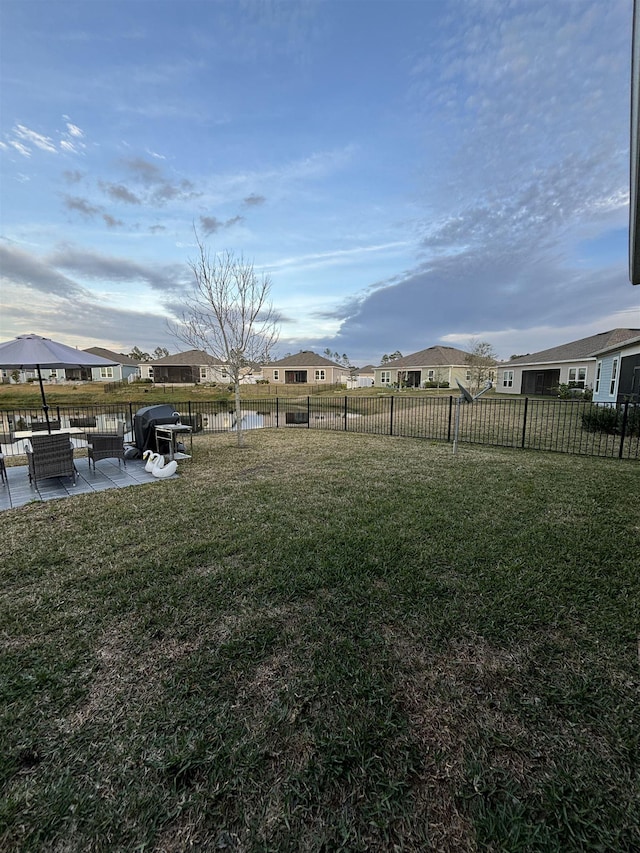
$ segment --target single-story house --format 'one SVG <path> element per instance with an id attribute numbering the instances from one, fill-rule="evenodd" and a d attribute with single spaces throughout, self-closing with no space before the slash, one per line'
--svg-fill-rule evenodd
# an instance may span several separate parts
<path id="1" fill-rule="evenodd" d="M 615 347 L 640 335 L 640 329 L 626 329 L 618 328 L 517 358 L 501 364 L 498 371 L 497 392 L 508 394 L 545 395 L 556 396 L 559 384 L 566 384 L 577 389 L 595 388 L 596 379 L 596 354 L 611 347 Z"/>
<path id="2" fill-rule="evenodd" d="M 599 403 L 614 403 L 629 402 L 640 403 L 640 334 L 636 337 L 628 340 L 622 344 L 614 344 L 604 348 L 595 353 L 596 361 L 595 381 L 593 391 L 593 401 Z"/>
<path id="3" fill-rule="evenodd" d="M 262 365 L 263 378 L 274 384 L 315 384 L 320 385 L 347 384 L 350 378 L 350 369 L 311 351 L 302 351 L 296 354 Z"/>
<path id="4" fill-rule="evenodd" d="M 169 355 L 147 362 L 142 362 L 139 366 L 142 379 L 152 379 L 155 383 L 190 384 L 205 382 L 225 383 L 230 381 L 226 367 L 222 361 L 201 350 L 192 349 L 187 351 Z"/>
<path id="5" fill-rule="evenodd" d="M 470 354 L 457 348 L 445 346 L 433 346 L 423 350 L 398 358 L 374 368 L 374 385 L 378 387 L 387 387 L 397 385 L 412 388 L 431 387 L 456 388 L 456 379 L 465 384 L 472 381 L 472 368 L 468 362 Z M 491 378 L 490 373 L 486 378 Z"/>
<path id="6" fill-rule="evenodd" d="M 91 347 L 82 351 L 104 358 L 115 363 L 111 366 L 102 367 L 50 368 L 41 368 L 42 381 L 54 383 L 62 382 L 111 381 L 117 381 L 140 377 L 139 364 L 128 356 L 121 353 L 117 353 L 101 347 Z M 36 381 L 37 371 L 33 369 L 20 371 L 2 370 L 3 377 L 11 382 L 15 381 L 14 374 L 18 374 L 18 382 Z"/>
<path id="7" fill-rule="evenodd" d="M 92 381 L 118 381 L 127 380 L 131 381 L 140 377 L 140 372 L 138 364 L 135 360 L 126 355 L 120 353 L 116 353 L 104 348 L 98 347 L 92 347 L 83 351 L 106 359 L 115 362 L 114 366 L 106 367 L 98 367 L 88 368 Z M 67 370 L 67 379 L 70 372 Z"/>
<path id="8" fill-rule="evenodd" d="M 370 387 L 374 385 L 375 377 L 375 365 L 370 364 L 358 369 L 354 377 L 349 384 L 351 388 L 360 387 Z"/>
<path id="9" fill-rule="evenodd" d="M 143 362 L 139 364 L 142 379 L 151 379 L 157 383 L 177 384 L 220 383 L 225 384 L 230 382 L 231 378 L 226 363 L 219 359 L 201 350 L 195 349 L 162 357 L 149 362 Z M 261 369 L 259 365 L 252 365 L 247 367 L 240 382 L 247 383 L 254 382 L 261 377 Z"/>

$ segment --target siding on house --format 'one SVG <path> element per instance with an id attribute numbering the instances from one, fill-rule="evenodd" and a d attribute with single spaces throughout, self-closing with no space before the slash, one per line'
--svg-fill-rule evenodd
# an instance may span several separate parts
<path id="1" fill-rule="evenodd" d="M 499 393 L 510 394 L 538 394 L 549 395 L 554 394 L 556 385 L 572 382 L 571 370 L 585 369 L 584 389 L 595 387 L 596 373 L 597 353 L 604 350 L 617 348 L 640 335 L 640 329 L 626 329 L 618 328 L 544 350 L 502 363 L 498 368 L 498 378 L 496 389 Z M 514 371 L 512 380 L 507 380 L 510 371 Z"/>
<path id="2" fill-rule="evenodd" d="M 593 400 L 597 403 L 610 403 L 629 401 L 640 402 L 640 339 L 629 341 L 628 345 L 599 352 L 596 356 L 596 369 L 600 367 L 600 379 L 598 384 L 594 383 L 594 391 Z M 617 362 L 615 379 L 612 386 L 613 362 Z"/>

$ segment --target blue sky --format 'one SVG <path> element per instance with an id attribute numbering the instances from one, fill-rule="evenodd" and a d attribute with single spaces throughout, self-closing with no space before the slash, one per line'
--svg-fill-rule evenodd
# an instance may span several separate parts
<path id="1" fill-rule="evenodd" d="M 99 0 L 3 0 L 0 24 L 2 103 L 0 114 L 0 340 L 31 331 L 82 347 L 185 349 L 166 329 L 191 285 L 189 261 L 195 258 L 194 226 L 210 250 L 240 253 L 272 279 L 272 300 L 283 320 L 276 356 L 305 349 L 345 352 L 355 364 L 378 363 L 385 352 L 410 353 L 439 343 L 467 348 L 472 340 L 489 340 L 500 356 L 534 351 L 616 327 L 640 327 L 640 288 L 628 284 L 627 252 L 631 0 L 415 0 L 343 0 L 339 2 Z"/>

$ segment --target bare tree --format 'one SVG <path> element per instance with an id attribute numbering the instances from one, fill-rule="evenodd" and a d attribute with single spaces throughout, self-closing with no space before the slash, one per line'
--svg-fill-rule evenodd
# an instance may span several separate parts
<path id="1" fill-rule="evenodd" d="M 470 383 L 472 393 L 476 393 L 485 385 L 488 380 L 495 381 L 497 355 L 493 347 L 489 342 L 473 340 L 470 343 L 470 350 L 465 357 L 465 362 L 469 368 L 471 376 Z"/>
<path id="2" fill-rule="evenodd" d="M 257 275 L 252 263 L 228 251 L 212 255 L 196 234 L 198 257 L 188 263 L 194 275 L 193 289 L 186 297 L 180 324 L 172 326 L 172 333 L 191 347 L 205 351 L 225 364 L 235 390 L 235 424 L 238 446 L 244 445 L 240 396 L 241 379 L 250 374 L 254 365 L 267 361 L 271 350 L 277 342 L 279 335 L 277 317 L 270 300 L 271 281 L 267 275 Z"/>

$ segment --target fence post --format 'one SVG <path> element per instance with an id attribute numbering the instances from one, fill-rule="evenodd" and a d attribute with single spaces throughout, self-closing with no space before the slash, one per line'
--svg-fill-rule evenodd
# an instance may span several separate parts
<path id="1" fill-rule="evenodd" d="M 625 401 L 623 405 L 623 413 L 621 429 L 620 438 L 619 454 L 618 455 L 621 460 L 623 457 L 623 449 L 626 432 L 628 409 L 629 402 Z"/>
<path id="2" fill-rule="evenodd" d="M 276 428 L 280 427 L 279 426 L 279 398 L 277 395 L 275 399 L 276 407 Z"/>
<path id="3" fill-rule="evenodd" d="M 448 424 L 447 443 L 451 441 L 452 414 L 453 410 L 453 397 L 451 394 L 449 397 Z"/>
<path id="4" fill-rule="evenodd" d="M 346 432 L 347 428 L 347 399 L 348 401 L 347 395 L 345 395 L 344 402 L 344 429 Z"/>
<path id="5" fill-rule="evenodd" d="M 308 430 L 310 427 L 310 396 L 308 396 L 307 399 L 307 420 Z"/>
<path id="6" fill-rule="evenodd" d="M 529 398 L 525 397 L 524 405 L 523 422 L 521 440 L 521 448 L 525 449 L 527 418 L 528 406 Z"/>
<path id="7" fill-rule="evenodd" d="M 390 400 L 390 434 L 392 437 L 393 433 L 393 424 L 394 402 L 394 396 L 392 393 Z"/>

